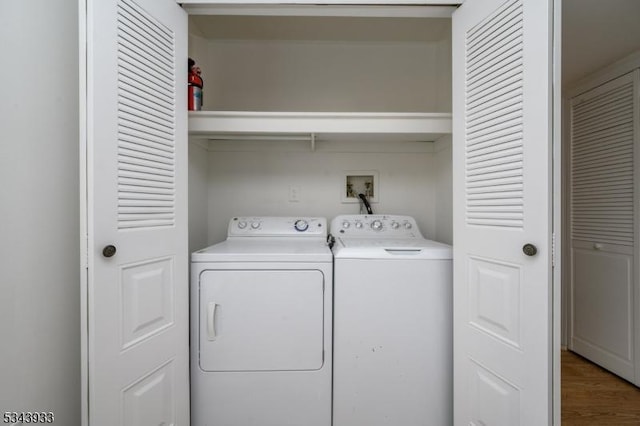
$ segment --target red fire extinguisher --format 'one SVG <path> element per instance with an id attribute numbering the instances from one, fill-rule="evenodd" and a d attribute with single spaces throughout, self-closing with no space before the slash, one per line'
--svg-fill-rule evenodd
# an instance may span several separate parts
<path id="1" fill-rule="evenodd" d="M 203 80 L 200 75 L 201 71 L 199 67 L 195 66 L 195 61 L 189 57 L 188 62 L 189 71 L 188 72 L 188 110 L 194 111 L 198 111 L 202 109 L 203 91 Z"/>

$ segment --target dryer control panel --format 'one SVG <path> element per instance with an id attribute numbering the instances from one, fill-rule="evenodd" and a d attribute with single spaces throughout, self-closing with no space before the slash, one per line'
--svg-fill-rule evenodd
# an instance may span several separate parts
<path id="1" fill-rule="evenodd" d="M 242 237 L 246 236 L 255 237 L 319 237 L 326 238 L 327 232 L 327 222 L 325 218 L 319 217 L 282 217 L 260 216 L 252 216 L 248 217 L 235 217 L 230 220 L 228 231 L 228 237 Z"/>
<path id="2" fill-rule="evenodd" d="M 400 238 L 404 239 L 409 238 L 423 238 L 421 234 L 414 218 L 410 216 L 396 215 L 341 215 L 332 220 L 330 229 L 331 235 L 337 236 L 384 238 Z"/>

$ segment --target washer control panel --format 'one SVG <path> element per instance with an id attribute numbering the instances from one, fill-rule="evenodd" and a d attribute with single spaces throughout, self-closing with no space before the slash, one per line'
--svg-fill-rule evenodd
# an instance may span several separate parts
<path id="1" fill-rule="evenodd" d="M 332 219 L 330 230 L 331 234 L 335 236 L 366 237 L 405 238 L 422 238 L 420 231 L 414 218 L 409 216 L 397 215 L 342 215 Z"/>
<path id="2" fill-rule="evenodd" d="M 289 236 L 293 237 L 302 236 L 307 236 L 326 237 L 327 233 L 327 222 L 325 218 L 317 217 L 282 217 L 260 216 L 245 216 L 241 217 L 235 217 L 230 220 L 228 231 L 228 237 L 248 236 L 259 237 Z"/>

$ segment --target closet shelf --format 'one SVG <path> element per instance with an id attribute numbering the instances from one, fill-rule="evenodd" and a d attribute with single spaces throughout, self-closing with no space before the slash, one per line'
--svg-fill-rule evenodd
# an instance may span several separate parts
<path id="1" fill-rule="evenodd" d="M 447 113 L 347 113 L 325 112 L 242 112 L 220 111 L 191 111 L 189 115 L 189 135 L 198 139 L 216 140 L 300 140 L 313 142 L 327 140 L 405 141 L 432 142 L 452 132 L 451 114 Z"/>

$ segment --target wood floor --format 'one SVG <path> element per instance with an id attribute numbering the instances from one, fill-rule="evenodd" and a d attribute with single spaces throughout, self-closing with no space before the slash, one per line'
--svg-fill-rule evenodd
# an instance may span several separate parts
<path id="1" fill-rule="evenodd" d="M 628 425 L 635 425 L 640 426 L 640 389 L 623 380 L 579 356 L 569 351 L 562 351 L 561 386 L 561 414 L 563 426 L 578 426 L 601 425 L 609 426 Z"/>

